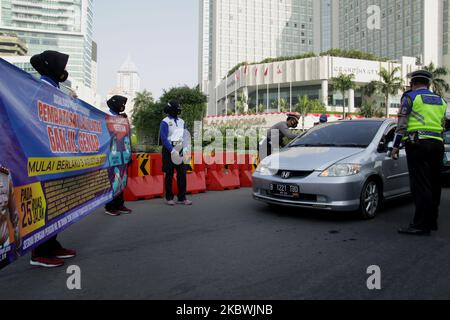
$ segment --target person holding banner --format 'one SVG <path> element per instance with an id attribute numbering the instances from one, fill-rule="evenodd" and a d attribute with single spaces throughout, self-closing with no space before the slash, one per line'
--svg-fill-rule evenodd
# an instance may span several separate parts
<path id="1" fill-rule="evenodd" d="M 10 244 L 10 236 L 9 225 L 11 225 L 13 229 L 14 237 L 14 242 L 16 246 L 16 251 L 20 246 L 19 217 L 17 212 L 15 199 L 14 194 L 14 190 L 10 173 L 8 169 L 4 167 L 0 163 L 0 250 L 7 248 Z M 0 255 L 0 267 L 6 262 Z"/>
<path id="2" fill-rule="evenodd" d="M 163 150 L 162 154 L 163 160 L 163 170 L 165 174 L 165 185 L 167 205 L 171 206 L 175 206 L 177 203 L 183 205 L 191 206 L 193 203 L 186 198 L 187 186 L 187 179 L 186 162 L 184 158 L 189 153 L 189 135 L 184 122 L 179 116 L 181 115 L 182 108 L 176 100 L 171 100 L 164 111 L 168 116 L 161 122 L 160 129 L 160 136 L 163 146 Z M 174 173 L 175 169 L 177 171 L 178 195 L 178 202 L 175 204 L 173 190 L 172 188 Z"/>
<path id="3" fill-rule="evenodd" d="M 124 194 L 122 192 L 109 203 L 105 207 L 105 214 L 112 216 L 119 216 L 122 214 L 131 214 L 133 211 L 125 206 Z M 116 95 L 107 101 L 108 106 L 110 115 L 123 117 L 127 118 L 127 116 L 124 112 L 126 108 L 127 98 L 123 96 Z M 124 162 L 128 163 L 130 159 L 131 151 L 131 144 L 128 138 L 129 137 L 125 137 L 125 145 L 129 147 L 130 150 L 126 150 L 127 156 L 124 155 Z M 119 173 L 117 175 L 118 180 L 122 180 Z M 129 159 L 125 159 L 127 157 Z"/>
<path id="4" fill-rule="evenodd" d="M 41 80 L 48 85 L 58 88 L 60 88 L 60 83 L 64 82 L 68 79 L 69 73 L 65 70 L 70 56 L 56 51 L 46 51 L 42 53 L 34 56 L 29 60 L 32 65 L 41 76 Z M 62 267 L 65 263 L 64 260 L 76 257 L 76 251 L 63 248 L 63 247 L 57 240 L 57 236 L 54 236 L 33 250 L 30 265 L 48 268 Z"/>

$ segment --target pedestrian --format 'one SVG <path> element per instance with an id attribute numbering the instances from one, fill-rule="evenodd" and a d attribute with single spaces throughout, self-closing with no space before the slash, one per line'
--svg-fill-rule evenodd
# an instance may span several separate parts
<path id="1" fill-rule="evenodd" d="M 189 135 L 184 121 L 180 117 L 182 109 L 178 101 L 173 100 L 169 102 L 164 111 L 168 116 L 161 122 L 160 129 L 160 136 L 163 146 L 162 156 L 163 158 L 163 170 L 165 174 L 165 179 L 166 201 L 167 205 L 172 206 L 179 204 L 190 206 L 194 203 L 186 198 L 187 186 L 187 167 L 185 159 L 189 153 L 190 145 Z M 175 204 L 173 190 L 173 179 L 175 169 L 177 173 L 178 195 L 178 202 Z"/>
<path id="2" fill-rule="evenodd" d="M 110 202 L 106 204 L 105 208 L 105 212 L 107 215 L 116 217 L 122 214 L 132 214 L 133 211 L 125 206 L 124 192 L 122 192 L 117 196 Z M 125 112 L 126 106 L 128 99 L 123 96 L 117 95 L 106 101 L 109 108 L 109 114 L 114 116 L 118 116 L 128 118 Z M 127 149 L 123 153 L 123 163 L 129 163 L 131 152 L 131 147 L 130 142 L 128 137 L 124 137 L 124 143 Z M 116 174 L 117 188 L 124 188 L 125 183 L 120 175 L 120 171 L 116 170 Z M 122 154 L 116 151 L 118 159 L 120 159 L 119 163 L 122 163 Z M 113 145 L 112 149 L 117 149 L 117 144 Z"/>
<path id="3" fill-rule="evenodd" d="M 64 82 L 68 79 L 69 73 L 65 70 L 69 59 L 69 55 L 54 51 L 46 51 L 44 52 L 33 56 L 30 61 L 31 64 L 41 76 L 41 81 L 46 84 L 60 89 L 60 83 Z M 64 265 L 64 260 L 76 257 L 76 250 L 65 249 L 57 240 L 57 236 L 54 236 L 34 249 L 31 256 L 30 265 L 48 268 L 60 267 Z"/>
<path id="4" fill-rule="evenodd" d="M 286 138 L 292 140 L 298 137 L 298 135 L 292 132 L 291 133 L 291 129 L 296 129 L 299 123 L 300 116 L 294 113 L 289 113 L 286 121 L 281 122 L 276 124 L 267 132 L 267 137 L 262 144 L 263 149 L 266 148 L 267 152 L 266 157 L 270 156 L 274 151 L 274 147 L 278 147 L 282 148 L 286 146 L 284 139 Z M 274 146 L 274 142 L 279 144 L 276 146 Z M 272 136 L 275 132 L 277 136 Z M 261 159 L 265 158 L 261 155 Z"/>
<path id="5" fill-rule="evenodd" d="M 405 93 L 402 101 L 392 155 L 393 160 L 398 160 L 401 142 L 405 142 L 410 177 L 411 189 L 416 208 L 414 220 L 410 226 L 399 230 L 400 234 L 427 236 L 438 229 L 438 221 L 441 197 L 441 171 L 444 155 L 444 144 L 443 133 L 444 133 L 447 104 L 443 98 L 430 91 L 430 87 L 433 76 L 429 71 L 420 70 L 407 75 L 411 80 L 411 91 Z"/>

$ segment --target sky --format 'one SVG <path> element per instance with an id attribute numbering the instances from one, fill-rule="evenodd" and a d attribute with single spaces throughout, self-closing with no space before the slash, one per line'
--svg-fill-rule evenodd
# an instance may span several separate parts
<path id="1" fill-rule="evenodd" d="M 192 87 L 198 84 L 198 35 L 199 15 L 198 0 L 128 0 L 124 1 L 94 0 L 94 40 L 98 45 L 98 92 L 105 97 L 111 89 L 116 88 L 116 73 L 129 54 L 137 66 L 141 79 L 141 90 L 145 89 L 151 92 L 156 99 L 160 97 L 164 89 L 186 84 Z"/>

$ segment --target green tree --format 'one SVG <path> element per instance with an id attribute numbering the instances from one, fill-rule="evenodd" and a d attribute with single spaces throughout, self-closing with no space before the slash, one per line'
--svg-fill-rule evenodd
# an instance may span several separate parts
<path id="1" fill-rule="evenodd" d="M 239 97 L 237 103 L 237 110 L 238 114 L 246 114 L 248 111 L 248 97 L 242 92 Z"/>
<path id="2" fill-rule="evenodd" d="M 327 110 L 323 102 L 321 101 L 316 99 L 311 101 L 311 108 L 310 112 L 312 113 L 319 114 L 323 114 L 327 112 Z"/>
<path id="3" fill-rule="evenodd" d="M 374 103 L 369 102 L 364 104 L 363 104 L 360 111 L 360 115 L 365 117 L 366 118 L 380 117 L 380 118 L 384 116 L 384 114 L 381 107 L 378 106 Z"/>
<path id="4" fill-rule="evenodd" d="M 403 80 L 398 74 L 401 70 L 399 66 L 390 71 L 382 67 L 379 74 L 381 79 L 380 81 L 373 81 L 370 85 L 377 89 L 376 91 L 384 95 L 385 101 L 385 106 L 386 110 L 385 114 L 388 119 L 389 113 L 390 108 L 389 99 L 391 95 L 398 95 L 403 88 Z"/>
<path id="5" fill-rule="evenodd" d="M 304 95 L 306 96 L 298 97 L 298 102 L 295 107 L 296 111 L 299 113 L 300 113 L 302 120 L 302 130 L 305 130 L 305 120 L 306 116 L 310 113 L 313 105 L 309 99 L 308 96 Z"/>
<path id="6" fill-rule="evenodd" d="M 277 109 L 280 112 L 288 112 L 289 110 L 289 106 L 287 100 L 283 98 L 278 99 L 280 100 L 275 101 L 272 103 L 272 107 L 273 109 Z"/>
<path id="7" fill-rule="evenodd" d="M 432 73 L 433 75 L 433 80 L 431 84 L 431 89 L 432 87 L 433 92 L 441 96 L 442 96 L 446 95 L 444 94 L 450 91 L 450 86 L 446 80 L 444 78 L 448 76 L 450 72 L 448 68 L 442 67 L 437 67 L 433 64 L 435 63 L 430 63 L 430 65 L 424 67 L 424 69 Z"/>
<path id="8" fill-rule="evenodd" d="M 198 87 L 194 88 L 189 88 L 187 85 L 182 87 L 178 87 L 172 88 L 168 90 L 164 90 L 163 94 L 160 99 L 160 108 L 163 110 L 166 105 L 173 99 L 177 100 L 183 108 L 182 114 L 181 116 L 186 123 L 190 131 L 193 132 L 194 126 L 195 121 L 202 121 L 206 115 L 207 105 L 206 107 L 207 98 L 199 89 Z"/>
<path id="9" fill-rule="evenodd" d="M 355 84 L 353 80 L 354 80 L 355 76 L 354 74 L 347 75 L 343 74 L 341 74 L 337 77 L 332 78 L 332 81 L 334 90 L 341 93 L 343 97 L 343 114 L 344 120 L 346 117 L 346 110 L 345 97 L 345 93 L 351 89 L 355 89 Z"/>
<path id="10" fill-rule="evenodd" d="M 146 90 L 142 91 L 144 92 L 137 92 L 135 97 L 133 100 L 133 112 L 136 112 L 144 108 L 150 103 L 154 103 L 154 100 L 151 93 Z"/>
<path id="11" fill-rule="evenodd" d="M 132 122 L 135 128 L 137 134 L 140 139 L 140 144 L 156 145 L 158 141 L 159 135 L 159 126 L 161 121 L 164 117 L 163 110 L 159 104 L 155 103 L 150 93 L 142 93 L 137 95 L 138 99 L 134 99 L 135 107 L 132 117 Z"/>

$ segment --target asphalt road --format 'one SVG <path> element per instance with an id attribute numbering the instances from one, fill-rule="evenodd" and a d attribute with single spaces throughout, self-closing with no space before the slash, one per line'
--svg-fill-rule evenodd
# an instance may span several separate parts
<path id="1" fill-rule="evenodd" d="M 291 210 L 287 212 L 276 211 L 251 199 L 251 190 L 242 190 L 205 194 L 193 197 L 196 206 L 169 208 L 160 200 L 129 204 L 136 211 L 133 216 L 109 217 L 99 210 L 59 236 L 62 243 L 79 251 L 79 256 L 68 264 L 79 265 L 82 273 L 82 291 L 69 291 L 66 286 L 66 268 L 48 270 L 31 267 L 25 257 L 0 272 L 0 299 L 233 299 L 450 299 L 450 216 L 450 190 L 444 191 L 441 224 L 441 231 L 428 238 L 399 236 L 396 228 L 408 225 L 414 209 L 410 198 L 389 203 L 375 221 L 361 221 L 351 214 L 334 214 L 312 211 Z M 382 272 L 382 291 L 369 291 L 366 285 L 367 267 L 378 264 Z"/>

